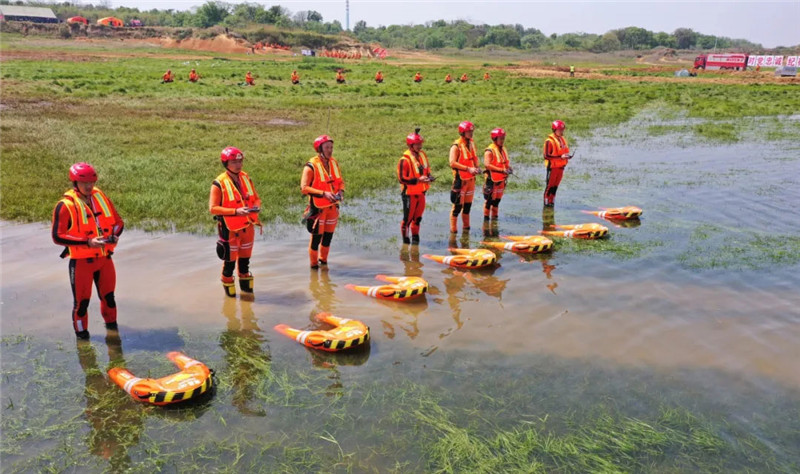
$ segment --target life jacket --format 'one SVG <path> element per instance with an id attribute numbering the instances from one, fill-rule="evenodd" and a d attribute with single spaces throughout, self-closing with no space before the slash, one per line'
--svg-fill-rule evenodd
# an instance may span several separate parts
<path id="1" fill-rule="evenodd" d="M 493 141 L 485 150 L 492 152 L 492 158 L 489 163 L 492 165 L 507 170 L 509 166 L 509 161 L 506 148 L 504 146 L 501 150 Z M 490 171 L 490 177 L 492 181 L 497 182 L 503 181 L 507 178 L 507 174 L 491 170 Z"/>
<path id="2" fill-rule="evenodd" d="M 252 75 L 248 74 L 247 74 L 245 78 L 245 79 L 247 83 L 253 83 L 253 79 Z"/>
<path id="3" fill-rule="evenodd" d="M 258 198 L 253 185 L 252 181 L 244 171 L 239 172 L 239 179 L 240 183 L 244 188 L 245 194 L 243 196 L 227 171 L 219 175 L 215 181 L 219 183 L 222 196 L 222 201 L 220 205 L 223 207 L 235 209 L 242 207 L 254 207 L 258 205 Z M 229 215 L 223 215 L 222 217 L 227 228 L 232 231 L 236 231 L 244 228 L 252 224 L 258 224 L 257 213 L 251 213 L 245 216 Z"/>
<path id="4" fill-rule="evenodd" d="M 467 74 L 463 74 L 461 77 L 461 82 L 466 82 L 468 79 Z"/>
<path id="5" fill-rule="evenodd" d="M 464 166 L 478 168 L 479 166 L 476 149 L 473 140 L 469 140 L 468 145 L 464 137 L 461 137 L 452 144 L 458 147 L 458 153 L 459 155 L 456 161 Z M 466 170 L 460 170 L 453 169 L 454 176 L 455 176 L 456 171 L 462 180 L 474 179 L 475 176 Z"/>
<path id="6" fill-rule="evenodd" d="M 108 238 L 113 236 L 113 228 L 116 223 L 109 200 L 101 190 L 95 187 L 92 192 L 91 198 L 92 206 L 87 205 L 74 189 L 65 192 L 64 197 L 61 201 L 70 213 L 70 226 L 66 233 L 73 238 L 90 240 L 97 237 Z M 85 245 L 67 246 L 71 259 L 78 259 L 95 258 L 105 256 L 114 251 L 116 244 L 109 243 L 102 247 L 92 248 Z M 96 216 L 93 209 L 98 209 Z"/>
<path id="7" fill-rule="evenodd" d="M 414 80 L 418 82 L 422 80 L 422 76 L 419 74 L 415 74 Z"/>
<path id="8" fill-rule="evenodd" d="M 316 189 L 329 192 L 335 194 L 342 190 L 343 186 L 343 182 L 338 162 L 333 156 L 329 157 L 329 166 L 330 172 L 326 170 L 321 159 L 318 155 L 309 159 L 307 164 L 312 166 L 313 172 L 313 180 L 310 184 Z M 336 203 L 330 201 L 322 196 L 311 195 L 310 198 L 314 206 L 319 209 L 329 207 Z"/>
<path id="9" fill-rule="evenodd" d="M 428 190 L 430 186 L 429 183 L 419 181 L 415 184 L 402 183 L 401 165 L 404 160 L 408 162 L 409 167 L 412 171 L 412 177 L 418 179 L 423 176 L 430 176 L 430 169 L 428 159 L 424 151 L 420 150 L 419 155 L 419 161 L 415 158 L 410 150 L 407 150 L 400 159 L 397 170 L 398 178 L 401 182 L 401 190 L 403 194 L 412 195 L 416 195 L 421 194 Z"/>
<path id="10" fill-rule="evenodd" d="M 376 81 L 380 81 L 383 80 L 383 75 L 381 74 L 376 74 L 375 79 Z"/>
<path id="11" fill-rule="evenodd" d="M 299 81 L 299 75 L 295 74 L 292 74 L 291 79 L 292 82 Z"/>
<path id="12" fill-rule="evenodd" d="M 199 77 L 196 73 L 192 72 L 191 74 L 190 72 L 189 79 L 191 81 L 196 81 L 200 78 Z"/>
<path id="13" fill-rule="evenodd" d="M 546 138 L 543 151 L 545 160 L 545 165 L 552 168 L 561 168 L 566 167 L 568 160 L 560 157 L 562 155 L 570 152 L 566 138 L 562 136 L 560 139 L 553 133 Z M 550 142 L 552 146 L 552 156 L 547 156 L 547 143 Z"/>
<path id="14" fill-rule="evenodd" d="M 452 81 L 452 79 L 451 75 L 448 74 L 445 78 L 445 82 L 447 82 L 448 83 Z"/>

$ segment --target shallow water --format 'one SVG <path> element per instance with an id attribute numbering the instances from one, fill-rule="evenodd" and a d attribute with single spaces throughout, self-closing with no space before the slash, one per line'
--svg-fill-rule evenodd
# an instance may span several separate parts
<path id="1" fill-rule="evenodd" d="M 66 266 L 45 225 L 2 223 L 2 305 L 4 421 L 4 462 L 14 470 L 69 465 L 91 452 L 90 470 L 148 465 L 164 455 L 176 470 L 193 470 L 186 466 L 228 466 L 237 457 L 226 449 L 205 460 L 177 461 L 169 457 L 200 439 L 225 439 L 256 463 L 268 448 L 277 450 L 260 469 L 309 466 L 308 452 L 296 460 L 273 445 L 295 444 L 340 461 L 349 453 L 361 458 L 359 469 L 427 468 L 425 449 L 410 442 L 415 424 L 394 420 L 406 438 L 387 429 L 386 412 L 404 403 L 406 392 L 425 388 L 439 397 L 439 404 L 459 411 L 455 421 L 470 425 L 470 407 L 493 416 L 497 428 L 507 429 L 524 420 L 611 407 L 622 416 L 646 418 L 662 406 L 682 407 L 717 424 L 722 438 L 751 437 L 768 446 L 756 456 L 736 455 L 728 468 L 769 466 L 782 471 L 799 465 L 800 307 L 798 251 L 798 146 L 792 143 L 715 145 L 673 142 L 681 137 L 624 139 L 602 130 L 582 142 L 561 186 L 554 214 L 542 213 L 540 192 L 510 190 L 502 202 L 498 234 L 533 234 L 545 223 L 606 222 L 611 238 L 597 242 L 557 242 L 554 252 L 527 258 L 500 252 L 497 268 L 462 273 L 420 257 L 422 253 L 445 254 L 448 246 L 479 247 L 482 198 L 476 197 L 472 232 L 451 238 L 447 232 L 447 197 L 443 188 L 430 196 L 419 249 L 398 244 L 399 206 L 394 194 L 343 204 L 344 221 L 334 238 L 329 269 L 310 271 L 307 267 L 307 235 L 299 225 L 275 223 L 257 240 L 252 265 L 256 289 L 253 300 L 225 298 L 219 284 L 213 236 L 149 234 L 127 229 L 115 255 L 121 341 L 107 340 L 96 299 L 90 307 L 91 346 L 77 349 L 69 320 L 71 300 Z M 173 370 L 162 354 L 179 349 L 209 364 L 222 380 L 214 397 L 203 405 L 180 410 L 155 409 L 134 404 L 103 375 L 108 365 L 124 365 L 137 375 L 163 376 Z M 315 354 L 271 329 L 281 322 L 300 328 L 314 328 L 314 314 L 321 311 L 361 320 L 372 328 L 372 344 L 349 355 Z M 425 299 L 409 304 L 380 302 L 344 288 L 346 284 L 376 285 L 375 274 L 423 276 L 431 286 Z M 633 204 L 645 209 L 641 221 L 621 228 L 580 211 Z M 30 379 L 55 368 L 67 386 L 63 392 L 36 394 Z M 96 416 L 104 408 L 133 438 L 101 435 L 112 430 Z M 296 390 L 278 382 L 258 383 L 268 374 L 282 374 L 304 387 Z M 543 175 L 542 168 L 518 166 L 518 180 Z M 23 446 L 19 440 L 24 426 L 42 428 Z M 70 450 L 63 450 L 63 436 L 78 436 Z M 116 398 L 120 401 L 110 408 L 97 401 Z"/>

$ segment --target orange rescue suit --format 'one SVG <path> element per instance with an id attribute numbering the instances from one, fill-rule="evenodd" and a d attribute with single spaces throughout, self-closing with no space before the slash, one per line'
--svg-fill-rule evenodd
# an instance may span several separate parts
<path id="1" fill-rule="evenodd" d="M 490 161 L 490 165 L 507 171 L 509 167 L 509 162 L 506 147 L 500 149 L 494 141 L 485 149 L 493 154 Z M 507 178 L 508 174 L 489 169 L 490 175 L 490 179 L 494 182 L 499 182 L 503 181 Z"/>
<path id="2" fill-rule="evenodd" d="M 219 207 L 215 206 L 212 210 L 212 214 L 217 215 L 221 215 L 228 230 L 232 231 L 236 231 L 252 225 L 258 225 L 258 213 L 254 212 L 244 216 L 239 216 L 235 215 L 235 209 L 242 207 L 260 207 L 261 201 L 249 176 L 243 170 L 239 174 L 239 181 L 244 190 L 244 196 L 239 190 L 227 171 L 220 174 L 216 179 L 220 186 L 219 190 L 220 194 Z M 212 186 L 212 193 L 217 188 Z M 214 200 L 216 196 L 211 195 L 211 199 Z M 234 214 L 228 214 L 233 210 Z"/>
<path id="3" fill-rule="evenodd" d="M 414 157 L 413 153 L 408 149 L 399 160 L 397 172 L 402 194 L 412 195 L 423 194 L 430 188 L 430 184 L 426 182 L 420 182 L 419 179 L 423 176 L 430 176 L 430 168 L 427 156 L 424 151 L 420 150 L 418 159 Z"/>
<path id="4" fill-rule="evenodd" d="M 323 192 L 328 192 L 335 194 L 344 189 L 344 182 L 342 178 L 338 162 L 333 156 L 329 157 L 329 169 L 326 169 L 322 162 L 321 158 L 317 155 L 309 159 L 307 164 L 313 169 L 313 181 L 308 184 L 318 191 Z M 321 195 L 310 195 L 311 201 L 316 208 L 321 209 L 332 206 L 335 202 L 330 201 Z"/>
<path id="5" fill-rule="evenodd" d="M 477 156 L 477 152 L 473 140 L 469 140 L 469 144 L 464 137 L 460 137 L 452 144 L 458 147 L 458 157 L 456 162 L 468 168 L 480 168 Z M 466 170 L 457 169 L 453 168 L 454 177 L 457 172 L 461 180 L 470 180 L 476 177 Z"/>
<path id="6" fill-rule="evenodd" d="M 122 221 L 110 201 L 102 191 L 95 187 L 92 192 L 91 201 L 91 207 L 78 196 L 77 192 L 73 189 L 64 193 L 64 198 L 60 201 L 69 213 L 70 223 L 65 236 L 66 240 L 55 242 L 63 244 L 67 240 L 73 240 L 82 242 L 82 244 L 74 245 L 66 245 L 71 259 L 80 259 L 95 258 L 108 255 L 115 250 L 116 243 L 108 243 L 102 247 L 94 248 L 88 247 L 86 242 L 97 237 L 114 240 L 112 237 L 116 236 L 122 227 Z M 93 208 L 99 211 L 96 217 Z"/>
<path id="7" fill-rule="evenodd" d="M 568 160 L 560 157 L 564 154 L 569 154 L 569 148 L 566 138 L 562 136 L 558 137 L 554 132 L 546 138 L 543 149 L 545 165 L 550 168 L 564 168 L 567 164 Z"/>

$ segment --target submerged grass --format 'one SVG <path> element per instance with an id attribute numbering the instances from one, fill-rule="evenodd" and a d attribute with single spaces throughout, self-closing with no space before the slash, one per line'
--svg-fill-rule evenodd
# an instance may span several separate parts
<path id="1" fill-rule="evenodd" d="M 661 402 L 637 414 L 627 413 L 614 399 L 602 399 L 567 411 L 556 409 L 563 401 L 557 391 L 575 385 L 549 376 L 567 367 L 543 366 L 524 378 L 517 378 L 504 390 L 496 385 L 510 374 L 502 372 L 481 380 L 469 391 L 449 391 L 438 385 L 435 371 L 428 374 L 430 385 L 411 380 L 403 370 L 382 380 L 343 384 L 344 370 L 337 358 L 310 370 L 304 360 L 273 367 L 262 345 L 250 347 L 263 356 L 231 351 L 224 341 L 190 339 L 191 350 L 217 369 L 217 389 L 213 399 L 175 408 L 161 408 L 135 403 L 103 375 L 107 364 L 120 363 L 120 356 L 99 357 L 94 343 L 76 347 L 82 370 L 76 372 L 72 350 L 54 350 L 47 344 L 28 337 L 5 336 L 2 343 L 4 361 L 1 381 L 4 395 L 1 450 L 5 472 L 87 471 L 272 472 L 304 472 L 326 470 L 353 472 L 543 472 L 728 471 L 733 470 L 788 471 L 798 466 L 790 461 L 796 435 L 786 432 L 777 441 L 783 452 L 722 419 L 704 418 L 671 402 Z M 126 357 L 128 367 L 151 366 L 160 374 L 164 358 L 159 354 L 136 352 Z M 244 394 L 238 373 L 244 366 L 251 367 L 252 390 Z M 761 421 L 770 430 L 779 422 L 770 418 Z M 606 380 L 607 374 L 589 374 L 591 380 Z M 72 383 L 83 378 L 83 386 Z M 626 390 L 642 390 L 634 385 Z"/>

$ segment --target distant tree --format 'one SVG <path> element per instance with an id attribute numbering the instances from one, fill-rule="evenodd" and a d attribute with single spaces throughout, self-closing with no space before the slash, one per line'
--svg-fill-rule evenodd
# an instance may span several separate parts
<path id="1" fill-rule="evenodd" d="M 538 34 L 527 34 L 521 38 L 521 47 L 528 49 L 538 49 L 542 47 L 547 41 L 547 37 L 539 31 Z"/>
<path id="2" fill-rule="evenodd" d="M 229 14 L 227 5 L 221 2 L 214 1 L 210 1 L 199 7 L 194 17 L 194 24 L 199 27 L 208 27 L 216 25 L 222 22 Z"/>
<path id="3" fill-rule="evenodd" d="M 493 44 L 501 46 L 519 48 L 521 45 L 521 41 L 520 34 L 515 29 L 507 27 L 495 27 L 490 29 L 482 42 L 485 44 Z"/>
<path id="4" fill-rule="evenodd" d="M 691 29 L 687 28 L 679 28 L 674 31 L 673 35 L 676 40 L 676 44 L 677 48 L 682 49 L 689 49 L 695 46 L 697 39 L 697 33 Z"/>
<path id="5" fill-rule="evenodd" d="M 664 32 L 660 32 L 653 35 L 653 40 L 656 46 L 663 46 L 671 48 L 675 48 L 677 46 L 677 42 L 674 36 Z"/>
<path id="6" fill-rule="evenodd" d="M 616 33 L 609 31 L 595 41 L 590 49 L 595 52 L 607 52 L 616 51 L 621 49 L 621 44 Z"/>
<path id="7" fill-rule="evenodd" d="M 647 49 L 652 47 L 653 34 L 648 30 L 637 27 L 625 27 L 623 38 L 620 38 L 622 45 L 629 49 Z"/>
<path id="8" fill-rule="evenodd" d="M 442 37 L 436 34 L 427 37 L 424 41 L 424 45 L 425 49 L 438 49 L 444 47 L 445 43 Z"/>
<path id="9" fill-rule="evenodd" d="M 463 33 L 457 33 L 453 40 L 453 44 L 456 48 L 460 49 L 464 48 L 467 42 L 467 38 L 465 34 Z"/>
<path id="10" fill-rule="evenodd" d="M 353 34 L 358 35 L 367 30 L 367 25 L 366 21 L 363 20 L 359 20 L 355 25 L 353 29 Z"/>

